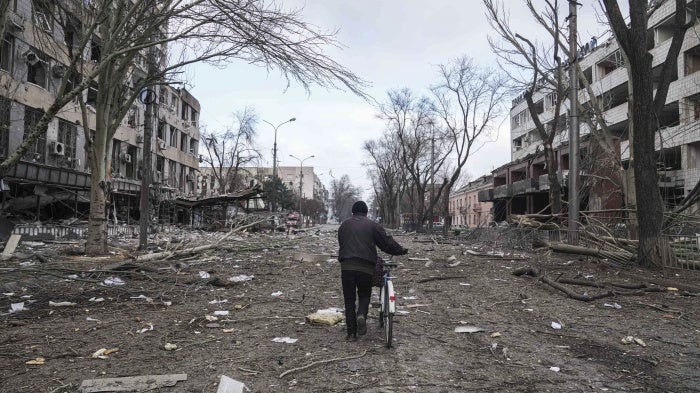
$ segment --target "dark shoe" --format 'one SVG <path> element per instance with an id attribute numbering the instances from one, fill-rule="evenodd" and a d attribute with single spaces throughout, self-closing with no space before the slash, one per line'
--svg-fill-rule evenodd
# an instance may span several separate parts
<path id="1" fill-rule="evenodd" d="M 357 341 L 357 335 L 352 333 L 348 333 L 346 337 L 346 341 L 353 342 Z"/>
<path id="2" fill-rule="evenodd" d="M 364 335 L 367 333 L 366 318 L 366 317 L 361 315 L 357 317 L 357 333 L 360 335 Z"/>

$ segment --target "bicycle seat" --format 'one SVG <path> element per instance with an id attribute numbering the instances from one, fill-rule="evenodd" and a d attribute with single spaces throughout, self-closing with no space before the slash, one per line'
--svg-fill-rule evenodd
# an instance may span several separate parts
<path id="1" fill-rule="evenodd" d="M 384 265 L 386 267 L 394 268 L 398 266 L 398 264 L 397 263 L 385 262 Z"/>

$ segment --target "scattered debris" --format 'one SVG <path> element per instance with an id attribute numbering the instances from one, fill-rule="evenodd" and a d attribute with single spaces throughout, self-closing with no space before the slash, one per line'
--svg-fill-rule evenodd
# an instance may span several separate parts
<path id="1" fill-rule="evenodd" d="M 27 310 L 24 306 L 24 302 L 21 302 L 17 303 L 11 303 L 9 311 L 9 313 L 14 313 Z"/>
<path id="2" fill-rule="evenodd" d="M 556 330 L 558 330 L 562 329 L 562 324 L 557 322 L 552 322 L 551 325 L 552 328 Z"/>
<path id="3" fill-rule="evenodd" d="M 304 366 L 299 367 L 288 370 L 280 374 L 278 378 L 282 378 L 285 376 L 294 372 L 304 370 L 319 364 L 323 364 L 338 361 L 342 361 L 355 359 L 360 358 L 366 355 L 367 351 L 368 350 L 364 350 L 361 354 L 353 356 L 341 358 L 336 358 L 324 360 L 316 361 Z"/>
<path id="4" fill-rule="evenodd" d="M 634 337 L 635 336 L 626 336 L 621 339 L 622 344 L 628 344 L 635 343 L 643 347 L 646 347 L 647 345 L 642 339 Z"/>
<path id="5" fill-rule="evenodd" d="M 218 386 L 217 393 L 243 393 L 245 388 L 245 391 L 251 391 L 244 384 L 238 381 L 224 375 L 222 375 Z"/>
<path id="6" fill-rule="evenodd" d="M 167 343 L 164 345 L 164 349 L 168 351 L 173 351 L 178 349 L 178 346 L 175 344 L 171 343 Z"/>
<path id="7" fill-rule="evenodd" d="M 187 374 L 171 374 L 167 375 L 149 375 L 129 377 L 109 378 L 85 380 L 80 384 L 79 393 L 109 392 L 118 391 L 148 391 L 155 390 L 162 387 L 170 387 L 175 386 L 178 382 L 187 380 Z"/>
<path id="8" fill-rule="evenodd" d="M 250 281 L 254 279 L 254 276 L 252 275 L 247 275 L 241 274 L 243 275 L 240 275 L 232 277 L 229 278 L 229 281 L 238 283 L 243 282 Z"/>
<path id="9" fill-rule="evenodd" d="M 607 303 L 604 303 L 603 307 L 608 307 L 617 309 L 621 309 L 623 307 L 620 304 L 616 303 L 611 304 Z"/>
<path id="10" fill-rule="evenodd" d="M 276 337 L 271 340 L 274 342 L 281 343 L 285 343 L 292 344 L 297 342 L 299 340 L 297 339 L 296 339 L 288 337 Z"/>
<path id="11" fill-rule="evenodd" d="M 306 322 L 320 324 L 324 325 L 333 326 L 340 322 L 344 319 L 344 315 L 339 309 L 332 308 L 320 310 L 305 317 Z"/>
<path id="12" fill-rule="evenodd" d="M 483 328 L 475 326 L 471 326 L 467 325 L 468 326 L 458 326 L 453 330 L 457 333 L 473 333 L 486 331 Z"/>
<path id="13" fill-rule="evenodd" d="M 92 358 L 107 359 L 110 354 L 114 353 L 119 351 L 119 348 L 113 348 L 109 349 L 105 348 L 101 348 L 93 353 L 91 356 Z"/>
<path id="14" fill-rule="evenodd" d="M 30 365 L 44 365 L 45 363 L 45 358 L 41 357 L 37 357 L 37 358 L 25 362 L 25 364 Z"/>
<path id="15" fill-rule="evenodd" d="M 127 284 L 120 278 L 118 277 L 107 277 L 103 282 L 105 285 L 110 286 L 119 286 Z"/>
<path id="16" fill-rule="evenodd" d="M 283 295 L 284 294 L 280 291 L 276 291 L 271 294 L 271 296 L 275 297 L 279 297 Z"/>
<path id="17" fill-rule="evenodd" d="M 492 338 L 496 338 L 501 336 L 501 333 L 499 332 L 495 332 L 491 334 L 490 337 Z"/>
<path id="18" fill-rule="evenodd" d="M 555 366 L 553 366 L 548 369 L 555 372 L 559 372 L 560 370 L 560 368 Z"/>
<path id="19" fill-rule="evenodd" d="M 73 306 L 77 304 L 73 302 L 64 301 L 60 302 L 49 301 L 49 306 L 52 307 L 62 307 Z"/>

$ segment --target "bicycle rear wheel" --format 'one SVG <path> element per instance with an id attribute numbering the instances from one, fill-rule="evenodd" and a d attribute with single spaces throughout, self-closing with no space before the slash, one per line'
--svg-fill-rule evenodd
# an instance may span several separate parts
<path id="1" fill-rule="evenodd" d="M 384 328 L 385 336 L 386 348 L 392 348 L 393 330 L 393 315 L 390 311 L 390 295 L 389 284 L 384 285 L 383 292 L 383 302 L 382 306 L 383 310 L 381 317 L 381 322 Z"/>

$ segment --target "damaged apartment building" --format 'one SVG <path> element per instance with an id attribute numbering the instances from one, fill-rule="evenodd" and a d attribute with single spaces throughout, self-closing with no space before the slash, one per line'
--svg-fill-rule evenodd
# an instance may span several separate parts
<path id="1" fill-rule="evenodd" d="M 186 90 L 164 85 L 155 88 L 157 96 L 154 106 L 154 133 L 151 146 L 144 146 L 145 105 L 137 99 L 115 133 L 112 143 L 110 194 L 110 216 L 121 223 L 132 223 L 139 218 L 139 202 L 144 148 L 153 152 L 153 177 L 151 196 L 160 222 L 174 222 L 177 218 L 175 202 L 178 197 L 194 197 L 197 179 L 199 134 L 198 125 L 200 109 L 198 101 Z M 90 166 L 86 159 L 84 126 L 78 101 L 74 100 L 63 108 L 51 121 L 45 134 L 40 136 L 23 157 L 2 179 L 2 202 L 3 214 L 26 220 L 45 220 L 68 218 L 85 218 L 89 208 Z M 56 92 L 67 66 L 38 48 L 47 46 L 36 42 L 35 30 L 41 29 L 53 39 L 52 45 L 68 45 L 70 32 L 64 31 L 51 15 L 56 10 L 42 9 L 29 0 L 11 1 L 7 27 L 0 55 L 0 159 L 4 159 L 15 150 L 55 98 Z M 85 60 L 100 62 L 99 36 L 95 39 L 83 54 Z M 95 86 L 82 93 L 89 110 L 93 106 L 97 92 Z M 135 68 L 145 72 L 146 63 L 144 57 L 137 57 Z"/>
<path id="2" fill-rule="evenodd" d="M 691 192 L 700 179 L 700 25 L 695 18 L 695 23 L 686 34 L 678 59 L 676 72 L 670 85 L 666 104 L 659 118 L 659 131 L 656 136 L 656 157 L 659 174 L 659 188 L 667 208 L 674 208 Z M 539 135 L 524 99 L 520 96 L 513 100 L 511 110 L 511 162 L 493 170 L 493 186 L 479 192 L 479 202 L 488 201 L 494 204 L 494 221 L 504 221 L 512 214 L 545 213 L 549 211 L 549 183 Z M 630 146 L 628 127 L 628 76 L 621 51 L 613 37 L 603 42 L 593 40 L 585 45 L 579 55 L 579 64 L 596 95 L 605 103 L 604 116 L 617 156 L 626 168 L 629 162 Z M 588 123 L 580 121 L 580 152 L 581 210 L 599 214 L 598 218 L 614 222 L 617 216 L 617 211 L 624 203 L 618 174 L 606 163 L 611 161 L 592 135 Z M 659 74 L 671 42 L 676 3 L 665 0 L 650 17 L 648 32 L 654 44 L 649 50 L 653 57 L 653 73 Z M 565 118 L 553 146 L 564 200 L 567 200 L 569 159 L 568 123 Z M 551 89 L 543 88 L 533 94 L 533 100 L 543 124 L 549 124 L 554 118 L 554 97 Z M 583 83 L 579 87 L 579 101 L 585 106 L 590 105 Z"/>

